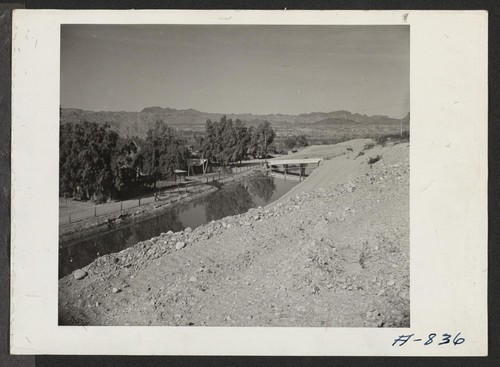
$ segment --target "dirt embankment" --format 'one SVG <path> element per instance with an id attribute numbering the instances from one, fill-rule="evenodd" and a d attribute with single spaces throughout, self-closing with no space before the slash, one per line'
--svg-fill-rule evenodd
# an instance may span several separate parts
<path id="1" fill-rule="evenodd" d="M 407 143 L 364 150 L 365 142 L 355 141 L 335 146 L 339 154 L 324 162 L 313 174 L 277 203 L 213 222 L 193 230 L 164 234 L 116 254 L 106 255 L 74 274 L 61 279 L 59 285 L 59 318 L 61 324 L 86 325 L 304 326 L 373 327 L 409 326 L 409 147 Z M 376 163 L 368 164 L 368 158 L 382 156 Z"/>

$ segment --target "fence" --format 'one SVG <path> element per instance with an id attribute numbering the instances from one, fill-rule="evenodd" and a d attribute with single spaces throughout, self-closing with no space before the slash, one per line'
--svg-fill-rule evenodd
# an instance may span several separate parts
<path id="1" fill-rule="evenodd" d="M 163 201 L 181 194 L 185 194 L 194 193 L 193 189 L 208 184 L 222 180 L 229 177 L 233 177 L 237 174 L 249 171 L 257 165 L 248 165 L 240 167 L 231 167 L 222 172 L 222 170 L 213 173 L 209 173 L 204 176 L 190 176 L 189 181 L 185 181 L 172 187 L 161 189 L 146 196 L 142 196 L 138 198 L 122 201 L 118 201 L 95 205 L 86 209 L 67 213 L 69 214 L 60 214 L 59 219 L 59 225 L 70 224 L 90 218 L 114 213 L 138 207 L 158 201 Z"/>

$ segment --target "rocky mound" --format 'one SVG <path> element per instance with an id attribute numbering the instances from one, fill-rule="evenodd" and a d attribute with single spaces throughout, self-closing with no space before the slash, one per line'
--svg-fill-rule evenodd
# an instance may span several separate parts
<path id="1" fill-rule="evenodd" d="M 268 326 L 392 327 L 409 326 L 409 164 L 407 143 L 385 148 L 386 155 L 371 165 L 358 157 L 364 169 L 355 170 L 348 180 L 297 194 L 273 206 L 251 210 L 247 213 L 222 219 L 197 228 L 175 233 L 166 233 L 116 254 L 104 256 L 80 271 L 61 279 L 59 286 L 59 320 L 61 324 L 82 325 L 151 325 Z M 356 151 L 349 155 L 331 159 L 355 161 Z"/>

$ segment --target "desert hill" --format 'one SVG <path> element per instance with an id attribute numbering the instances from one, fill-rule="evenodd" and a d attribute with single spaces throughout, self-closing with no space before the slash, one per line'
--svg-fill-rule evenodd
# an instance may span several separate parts
<path id="1" fill-rule="evenodd" d="M 164 121 L 170 125 L 181 129 L 196 130 L 202 130 L 207 119 L 218 120 L 224 115 L 234 120 L 239 119 L 250 125 L 256 125 L 265 120 L 269 121 L 277 128 L 322 128 L 337 125 L 390 125 L 399 126 L 402 121 L 406 125 L 409 120 L 409 115 L 403 119 L 395 119 L 379 115 L 371 116 L 354 113 L 348 111 L 318 112 L 296 115 L 270 114 L 263 115 L 245 114 L 231 114 L 202 112 L 192 109 L 181 110 L 154 106 L 145 108 L 139 112 L 115 111 L 92 111 L 70 108 L 62 108 L 60 112 L 61 123 L 76 123 L 85 121 L 94 122 L 102 124 L 107 123 L 125 136 L 144 136 L 149 128 L 158 120 Z"/>

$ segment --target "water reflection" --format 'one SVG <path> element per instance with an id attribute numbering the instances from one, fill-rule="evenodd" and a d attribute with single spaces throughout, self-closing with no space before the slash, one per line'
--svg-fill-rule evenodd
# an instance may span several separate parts
<path id="1" fill-rule="evenodd" d="M 271 201 L 273 194 L 276 190 L 276 185 L 274 179 L 270 178 L 271 179 L 263 179 L 249 180 L 246 182 L 246 187 L 249 192 L 252 196 L 261 198 L 265 202 Z"/>
<path id="2" fill-rule="evenodd" d="M 215 194 L 208 197 L 205 204 L 205 210 L 207 222 L 228 216 L 245 212 L 249 209 L 254 206 L 254 202 L 252 196 L 248 190 L 246 189 L 244 184 L 238 184 L 225 190 L 221 190 Z M 261 181 L 269 181 L 266 179 L 260 180 Z"/>
<path id="3" fill-rule="evenodd" d="M 118 252 L 139 242 L 171 230 L 175 232 L 188 227 L 195 228 L 205 223 L 248 211 L 250 208 L 268 204 L 276 200 L 298 183 L 294 181 L 287 181 L 264 176 L 257 179 L 253 179 L 229 186 L 218 191 L 195 200 L 189 203 L 178 206 L 157 216 L 146 219 L 109 232 L 103 233 L 90 238 L 61 245 L 59 253 L 59 277 L 63 277 L 71 272 L 88 264 L 98 257 L 109 253 Z"/>

